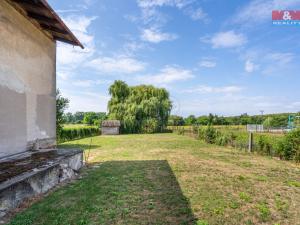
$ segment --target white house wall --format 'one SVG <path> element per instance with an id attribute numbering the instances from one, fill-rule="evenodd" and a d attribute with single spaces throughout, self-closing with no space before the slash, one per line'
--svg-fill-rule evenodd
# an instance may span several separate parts
<path id="1" fill-rule="evenodd" d="M 56 59 L 56 44 L 30 22 L 7 3 L 4 1 L 0 1 L 0 157 L 22 152 L 27 150 L 40 140 L 40 144 L 51 145 L 55 144 L 56 129 L 55 128 L 55 112 L 56 108 L 55 103 L 56 81 L 55 67 Z"/>

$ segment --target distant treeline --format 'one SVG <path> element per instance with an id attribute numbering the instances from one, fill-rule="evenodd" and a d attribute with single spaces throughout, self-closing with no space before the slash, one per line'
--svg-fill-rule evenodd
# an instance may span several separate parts
<path id="1" fill-rule="evenodd" d="M 107 119 L 107 116 L 105 112 L 77 112 L 73 114 L 73 113 L 68 112 L 63 115 L 64 121 L 67 124 L 84 124 L 100 126 L 103 120 Z"/>
<path id="2" fill-rule="evenodd" d="M 227 116 L 229 117 L 215 115 L 211 114 L 197 117 L 193 115 L 191 115 L 185 118 L 180 116 L 174 115 L 169 116 L 168 125 L 173 126 L 196 125 L 237 125 L 258 124 L 262 124 L 266 127 L 287 127 L 288 123 L 288 119 L 289 115 L 300 115 L 300 112 L 296 113 L 287 113 L 273 114 L 259 115 L 255 115 L 251 116 L 245 113 L 239 116 Z"/>

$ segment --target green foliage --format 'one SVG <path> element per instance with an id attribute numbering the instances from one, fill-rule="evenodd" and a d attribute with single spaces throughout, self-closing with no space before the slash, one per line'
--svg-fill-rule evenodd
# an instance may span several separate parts
<path id="1" fill-rule="evenodd" d="M 258 204 L 257 207 L 259 211 L 261 220 L 265 222 L 266 221 L 268 220 L 271 215 L 270 210 L 267 204 L 263 202 L 263 203 Z"/>
<path id="2" fill-rule="evenodd" d="M 187 125 L 194 125 L 197 121 L 196 117 L 193 115 L 192 115 L 188 116 L 188 117 L 184 119 L 184 124 Z"/>
<path id="3" fill-rule="evenodd" d="M 269 140 L 267 136 L 268 135 L 260 135 L 258 136 L 257 147 L 258 149 L 257 150 L 261 153 L 268 155 L 272 155 L 272 147 L 273 149 L 272 145 Z"/>
<path id="4" fill-rule="evenodd" d="M 185 125 L 185 121 L 184 121 L 183 117 L 175 115 L 170 115 L 172 116 L 169 116 L 168 122 L 168 126 L 181 126 Z"/>
<path id="5" fill-rule="evenodd" d="M 95 136 L 100 134 L 100 132 L 99 128 L 86 126 L 86 127 L 68 128 L 64 128 L 61 130 L 61 134 L 58 140 L 60 144 L 61 143 L 77 139 L 79 139 L 87 137 Z"/>
<path id="6" fill-rule="evenodd" d="M 245 113 L 238 116 L 232 116 L 226 117 L 222 116 L 214 115 L 210 113 L 209 115 L 205 115 L 197 117 L 193 115 L 191 115 L 185 118 L 183 118 L 184 122 L 184 124 L 179 124 L 182 125 L 195 125 L 193 124 L 202 125 L 236 125 L 259 124 L 263 124 L 267 128 L 274 128 L 287 127 L 288 123 L 288 116 L 291 115 L 296 115 L 300 114 L 292 113 L 269 114 L 263 115 L 255 115 L 251 116 Z M 169 123 L 170 126 L 178 126 L 178 124 L 173 125 L 173 123 Z M 296 120 L 296 122 L 298 121 L 299 122 L 300 120 Z"/>
<path id="7" fill-rule="evenodd" d="M 291 160 L 293 159 L 298 162 L 300 162 L 300 129 L 295 130 L 291 131 L 285 135 L 283 139 L 279 142 L 277 148 L 277 152 L 281 159 L 282 158 L 287 160 Z"/>
<path id="8" fill-rule="evenodd" d="M 60 92 L 59 89 L 57 89 L 56 94 L 56 129 L 57 137 L 60 138 L 62 131 L 63 124 L 65 123 L 64 115 L 64 111 L 68 108 L 69 101 L 68 99 L 63 97 Z"/>
<path id="9" fill-rule="evenodd" d="M 86 124 L 91 125 L 95 125 L 100 126 L 102 122 L 102 121 L 106 119 L 106 113 L 102 112 L 98 113 L 94 112 L 88 112 L 84 113 L 83 123 Z"/>
<path id="10" fill-rule="evenodd" d="M 105 120 L 107 117 L 105 112 L 77 112 L 73 114 L 69 112 L 65 114 L 64 115 L 64 119 L 66 124 L 85 124 L 98 126 L 100 127 L 103 120 Z"/>
<path id="11" fill-rule="evenodd" d="M 212 144 L 216 142 L 216 137 L 217 139 L 218 134 L 217 130 L 211 126 L 209 126 L 207 127 L 199 128 L 199 133 L 198 131 L 199 137 L 199 138 L 204 140 L 206 142 Z"/>
<path id="12" fill-rule="evenodd" d="M 121 132 L 126 133 L 148 133 L 161 132 L 167 127 L 168 119 L 172 105 L 169 99 L 169 93 L 163 88 L 156 88 L 150 85 L 149 86 L 145 85 L 130 87 L 123 81 L 115 81 L 113 85 L 109 88 L 109 91 L 111 98 L 108 104 L 109 114 L 109 118 L 119 120 L 121 121 Z"/>
<path id="13" fill-rule="evenodd" d="M 286 160 L 295 160 L 296 162 L 300 162 L 300 129 L 296 129 L 282 136 L 268 134 L 254 133 L 253 151 L 257 152 L 264 155 L 276 156 Z M 205 141 L 206 143 L 215 144 L 222 146 L 230 146 L 239 149 L 248 150 L 249 133 L 245 131 L 234 131 L 217 129 L 211 126 L 205 126 L 199 128 L 198 133 L 198 138 Z M 177 127 L 176 131 L 180 134 L 184 134 L 185 132 L 184 127 Z M 197 131 L 193 131 L 194 135 Z"/>

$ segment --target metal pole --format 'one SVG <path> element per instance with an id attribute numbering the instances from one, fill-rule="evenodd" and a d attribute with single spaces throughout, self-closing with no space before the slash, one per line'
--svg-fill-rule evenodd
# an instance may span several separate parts
<path id="1" fill-rule="evenodd" d="M 249 139 L 248 148 L 248 152 L 252 152 L 253 148 L 253 133 L 251 132 L 249 132 Z"/>

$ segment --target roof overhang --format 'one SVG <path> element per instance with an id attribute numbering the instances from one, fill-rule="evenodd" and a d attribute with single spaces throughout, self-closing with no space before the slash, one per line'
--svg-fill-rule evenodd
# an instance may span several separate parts
<path id="1" fill-rule="evenodd" d="M 55 41 L 59 41 L 63 42 L 84 48 L 84 47 L 80 42 L 65 24 L 62 20 L 46 1 L 47 0 L 7 0 L 13 7 L 23 15 L 48 36 Z"/>

